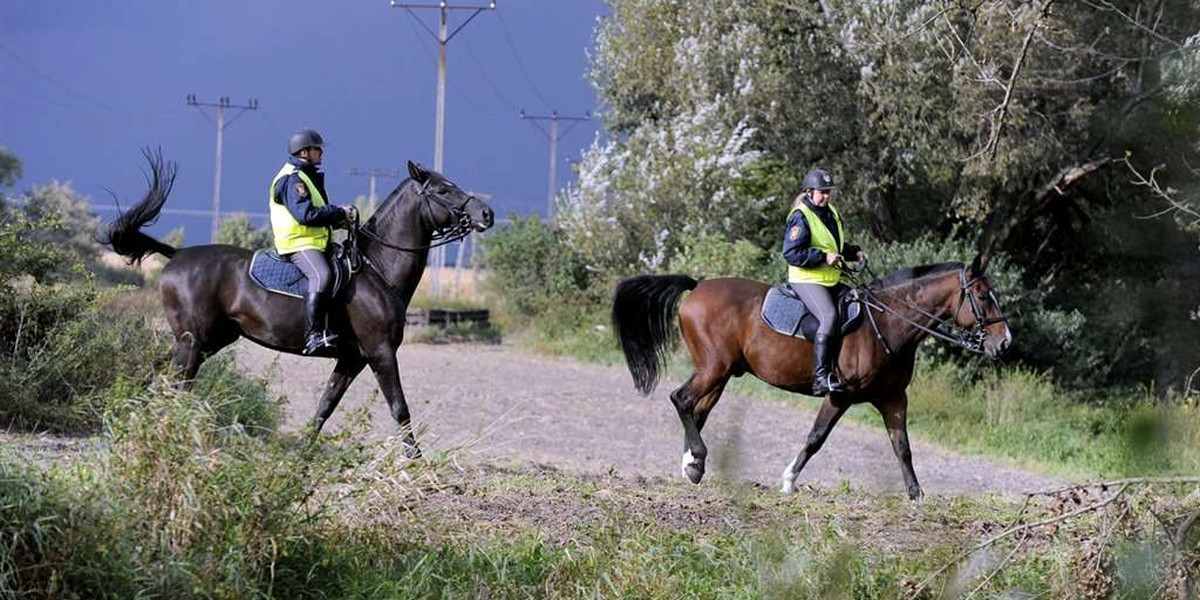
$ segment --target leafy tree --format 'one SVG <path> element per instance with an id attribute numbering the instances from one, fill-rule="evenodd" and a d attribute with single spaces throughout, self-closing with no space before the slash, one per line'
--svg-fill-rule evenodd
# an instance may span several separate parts
<path id="1" fill-rule="evenodd" d="M 245 213 L 238 213 L 221 221 L 218 228 L 216 239 L 217 243 L 233 245 L 253 250 L 264 249 L 271 247 L 273 240 L 270 227 L 255 227 Z"/>
<path id="2" fill-rule="evenodd" d="M 15 184 L 22 174 L 22 165 L 18 157 L 11 153 L 6 147 L 0 146 L 0 188 L 10 187 Z"/>
<path id="3" fill-rule="evenodd" d="M 1133 219 L 1129 210 L 1149 197 L 1118 165 L 1127 150 L 1147 164 L 1167 164 L 1167 173 L 1186 173 L 1200 109 L 1196 50 L 1200 45 L 1200 5 L 1184 0 L 1066 3 L 1059 0 L 985 0 L 969 3 L 911 0 L 881 3 L 844 0 L 798 3 L 788 0 L 686 2 L 682 0 L 609 0 L 613 11 L 598 25 L 589 75 L 602 101 L 606 133 L 586 152 L 558 218 L 565 242 L 601 281 L 627 272 L 664 270 L 695 237 L 747 240 L 774 253 L 787 209 L 804 171 L 819 166 L 832 170 L 841 186 L 837 201 L 852 230 L 865 230 L 885 242 L 917 240 L 927 235 L 950 236 L 1009 256 L 1025 277 L 1024 285 L 1045 290 L 1044 305 L 1074 316 L 1060 323 L 1076 343 L 1112 350 L 1096 361 L 1116 363 L 1095 381 L 1179 381 L 1168 357 L 1196 352 L 1200 332 L 1187 322 L 1189 265 L 1197 262 L 1196 246 L 1168 223 Z"/>
<path id="4" fill-rule="evenodd" d="M 55 247 L 63 251 L 74 261 L 86 265 L 94 264 L 100 250 L 96 238 L 101 221 L 92 211 L 89 199 L 76 191 L 70 183 L 53 180 L 48 184 L 36 185 L 23 198 L 25 216 L 32 222 L 46 224 L 31 238 L 34 243 Z"/>

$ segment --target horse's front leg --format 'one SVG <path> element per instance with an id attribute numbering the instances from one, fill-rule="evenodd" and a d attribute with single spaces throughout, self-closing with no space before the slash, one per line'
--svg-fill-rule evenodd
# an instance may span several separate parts
<path id="1" fill-rule="evenodd" d="M 814 422 L 812 429 L 808 435 L 805 446 L 798 455 L 785 469 L 782 474 L 782 493 L 791 493 L 795 491 L 795 481 L 805 465 L 822 446 L 832 429 L 850 405 L 839 403 L 835 404 L 831 399 L 833 395 L 827 395 Z"/>
<path id="2" fill-rule="evenodd" d="M 329 378 L 318 403 L 317 412 L 313 422 L 314 434 L 319 433 L 323 426 L 336 408 L 351 383 L 366 365 L 368 361 L 355 351 L 353 355 L 345 354 L 339 356 L 334 369 Z"/>
<path id="3" fill-rule="evenodd" d="M 395 347 L 385 347 L 373 352 L 368 360 L 377 379 L 379 386 L 387 401 L 393 418 L 397 423 L 401 431 L 406 455 L 410 458 L 419 458 L 421 454 L 412 430 L 409 410 L 404 395 L 399 376 Z"/>
<path id="4" fill-rule="evenodd" d="M 924 496 L 917 479 L 912 463 L 912 455 L 907 432 L 906 416 L 907 410 L 907 395 L 905 391 L 901 390 L 891 397 L 875 404 L 882 416 L 895 454 L 899 460 L 908 495 L 911 500 L 917 500 Z"/>

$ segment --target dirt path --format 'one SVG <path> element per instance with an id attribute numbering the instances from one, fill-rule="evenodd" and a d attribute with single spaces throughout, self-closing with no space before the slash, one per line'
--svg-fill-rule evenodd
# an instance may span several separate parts
<path id="1" fill-rule="evenodd" d="M 567 360 L 527 354 L 506 346 L 404 344 L 399 353 L 401 376 L 416 426 L 426 429 L 420 443 L 427 452 L 466 445 L 464 459 L 496 464 L 543 464 L 574 472 L 678 477 L 683 444 L 682 428 L 667 396 L 679 383 L 665 380 L 649 399 L 637 395 L 624 368 L 593 366 Z M 816 413 L 791 404 L 725 394 L 704 431 L 709 450 L 708 477 L 736 477 L 775 487 L 782 469 L 795 457 Z M 856 487 L 903 493 L 903 485 L 898 465 L 883 430 L 843 421 L 801 475 L 798 484 L 829 487 L 846 480 Z M 1056 479 L 941 450 L 915 439 L 913 446 L 915 470 L 927 494 L 1017 492 L 1058 486 Z M 283 355 L 242 341 L 235 348 L 239 363 L 252 374 L 270 374 L 272 391 L 288 396 L 286 428 L 298 428 L 313 416 L 317 397 L 333 365 L 332 361 Z M 353 409 L 367 403 L 375 436 L 392 434 L 394 425 L 369 369 L 354 382 L 327 427 L 335 431 Z M 850 409 L 873 411 L 868 405 Z"/>

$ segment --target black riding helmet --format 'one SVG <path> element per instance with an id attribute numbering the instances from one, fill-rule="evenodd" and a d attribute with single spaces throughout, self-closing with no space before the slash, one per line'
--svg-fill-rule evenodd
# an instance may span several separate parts
<path id="1" fill-rule="evenodd" d="M 323 149 L 324 141 L 321 135 L 316 131 L 308 129 L 303 129 L 292 134 L 288 141 L 287 147 L 289 155 L 295 156 L 303 149 L 311 147 L 317 147 Z"/>
<path id="2" fill-rule="evenodd" d="M 804 189 L 816 189 L 824 191 L 836 188 L 837 187 L 832 178 L 827 172 L 821 169 L 816 169 L 807 173 L 804 179 L 803 184 Z"/>

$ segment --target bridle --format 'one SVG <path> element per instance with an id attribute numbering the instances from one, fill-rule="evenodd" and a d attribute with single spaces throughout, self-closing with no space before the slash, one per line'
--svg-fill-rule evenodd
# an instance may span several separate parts
<path id="1" fill-rule="evenodd" d="M 978 281 L 988 281 L 986 274 L 968 280 L 966 265 L 959 272 L 960 287 L 958 300 L 953 320 L 941 318 L 901 298 L 893 298 L 933 322 L 932 326 L 925 325 L 901 313 L 884 302 L 870 284 L 876 277 L 865 262 L 859 269 L 852 269 L 843 263 L 839 268 L 855 286 L 855 292 L 867 308 L 867 315 L 875 335 L 882 345 L 886 353 L 890 355 L 893 351 L 879 329 L 874 317 L 874 311 L 887 312 L 916 328 L 934 337 L 979 354 L 985 354 L 983 347 L 986 339 L 986 328 L 996 323 L 1008 323 L 1008 318 L 1002 314 L 998 317 L 987 317 L 970 288 Z M 969 330 L 956 324 L 964 304 L 970 306 L 975 323 Z M 999 312 L 1001 305 L 988 283 L 988 296 Z M 860 274 L 866 274 L 867 280 L 862 280 Z"/>
<path id="2" fill-rule="evenodd" d="M 471 233 L 474 229 L 473 221 L 466 211 L 466 207 L 474 197 L 469 195 L 462 203 L 457 206 L 435 194 L 429 193 L 429 180 L 427 179 L 416 192 L 422 202 L 420 215 L 424 224 L 432 227 L 431 243 L 423 246 L 411 247 L 402 246 L 388 242 L 372 229 L 359 225 L 356 217 L 346 241 L 347 251 L 352 273 L 358 273 L 363 262 L 395 296 L 404 296 L 388 279 L 380 268 L 359 247 L 360 237 L 384 247 L 403 252 L 420 252 L 461 240 Z M 435 202 L 450 214 L 453 224 L 446 227 L 440 227 L 433 223 L 431 202 Z"/>
<path id="3" fill-rule="evenodd" d="M 405 247 L 388 242 L 371 229 L 358 226 L 357 221 L 353 226 L 352 238 L 362 236 L 385 247 L 400 251 L 419 252 L 458 241 L 464 238 L 474 230 L 473 221 L 464 209 L 474 197 L 469 195 L 461 204 L 456 206 L 437 195 L 429 193 L 429 180 L 427 179 L 416 192 L 422 201 L 421 216 L 424 224 L 430 225 L 432 221 L 432 213 L 431 202 L 434 202 L 451 214 L 453 224 L 447 227 L 439 227 L 434 223 L 431 244 L 417 247 Z"/>

